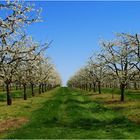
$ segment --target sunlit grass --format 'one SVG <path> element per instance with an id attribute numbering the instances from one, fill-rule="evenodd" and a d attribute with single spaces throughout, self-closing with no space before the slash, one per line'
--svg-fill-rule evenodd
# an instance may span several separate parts
<path id="1" fill-rule="evenodd" d="M 125 101 L 123 102 L 120 101 L 119 89 L 103 89 L 103 94 L 94 93 L 92 92 L 89 94 L 92 99 L 92 100 L 104 105 L 106 107 L 120 113 L 126 117 L 130 120 L 137 123 L 140 123 L 140 91 L 138 90 L 126 90 L 125 95 Z M 112 93 L 110 92 L 114 92 L 113 99 L 112 97 Z"/>
<path id="2" fill-rule="evenodd" d="M 56 89 L 52 91 L 49 91 L 40 95 L 36 95 L 36 97 L 29 98 L 26 100 L 21 99 L 23 98 L 13 98 L 13 104 L 11 106 L 7 106 L 6 103 L 7 102 L 0 102 L 0 122 L 4 121 L 5 120 L 13 119 L 21 117 L 26 117 L 24 118 L 30 119 L 30 117 L 33 111 L 37 109 L 42 107 L 43 103 L 51 97 Z M 0 137 L 1 137 L 4 135 L 0 133 Z"/>
<path id="3" fill-rule="evenodd" d="M 20 90 L 19 88 L 18 90 L 12 89 L 10 92 L 13 99 L 16 98 L 23 98 L 23 89 Z M 0 101 L 6 101 L 6 91 L 1 91 L 0 94 Z M 29 97 L 27 98 L 32 97 L 31 92 L 31 88 L 28 87 L 26 93 L 27 91 L 27 97 Z M 38 87 L 35 87 L 34 89 L 34 93 L 37 94 L 38 94 L 39 90 L 38 92 Z"/>
<path id="4" fill-rule="evenodd" d="M 77 138 L 118 138 L 139 138 L 140 136 L 139 132 L 140 126 L 135 120 L 134 122 L 131 116 L 137 114 L 133 112 L 134 107 L 138 107 L 139 103 L 134 101 L 134 102 L 128 100 L 121 104 L 119 100 L 119 95 L 115 95 L 113 100 L 110 93 L 97 94 L 97 93 L 83 91 L 81 90 L 74 90 L 67 88 L 60 88 L 55 90 L 50 98 L 48 96 L 50 95 L 43 94 L 35 99 L 31 105 L 31 98 L 27 104 L 21 103 L 15 102 L 15 105 L 23 106 L 19 109 L 17 109 L 17 114 L 21 108 L 27 108 L 22 112 L 27 112 L 23 115 L 28 116 L 30 119 L 28 123 L 22 127 L 14 131 L 10 131 L 2 137 L 11 138 L 51 138 L 55 139 L 70 138 L 70 139 Z M 133 108 L 129 113 L 128 109 Z M 138 109 L 137 112 L 140 112 Z"/>
<path id="5" fill-rule="evenodd" d="M 126 100 L 122 104 L 119 100 L 120 98 L 119 94 L 114 94 L 114 100 L 110 92 L 105 92 L 101 94 L 90 92 L 83 91 L 78 89 L 62 88 L 58 88 L 42 95 L 39 95 L 33 98 L 30 98 L 26 101 L 19 99 L 14 98 L 13 106 L 7 107 L 4 102 L 0 102 L 0 111 L 4 111 L 1 116 L 1 120 L 3 120 L 8 116 L 12 118 L 25 117 L 30 120 L 20 128 L 10 130 L 1 134 L 1 138 L 32 138 L 41 139 L 45 138 L 70 139 L 92 138 L 125 139 L 129 139 L 140 138 L 140 132 L 139 134 L 140 126 L 139 122 L 140 114 L 140 104 L 138 99 L 134 100 L 130 99 L 126 94 Z"/>

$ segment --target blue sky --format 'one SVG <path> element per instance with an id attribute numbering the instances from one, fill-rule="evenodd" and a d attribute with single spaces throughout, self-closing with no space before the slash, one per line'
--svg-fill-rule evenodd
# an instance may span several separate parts
<path id="1" fill-rule="evenodd" d="M 37 8 L 42 6 L 43 10 L 41 15 L 44 22 L 40 23 L 36 23 L 28 28 L 28 34 L 32 35 L 35 40 L 43 42 L 53 40 L 52 47 L 48 50 L 47 54 L 52 58 L 57 68 L 62 78 L 64 86 L 71 75 L 72 76 L 79 68 L 85 64 L 92 52 L 96 52 L 99 51 L 99 46 L 98 44 L 100 39 L 110 39 L 114 37 L 113 33 L 118 32 L 125 32 L 136 33 L 134 32 L 140 33 L 140 2 L 102 2 L 93 1 L 89 2 L 71 1 L 47 1 L 42 2 L 38 1 L 40 2 L 35 2 Z"/>

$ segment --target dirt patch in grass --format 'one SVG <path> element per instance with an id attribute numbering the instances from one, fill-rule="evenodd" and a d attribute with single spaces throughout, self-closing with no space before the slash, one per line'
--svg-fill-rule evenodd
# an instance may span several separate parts
<path id="1" fill-rule="evenodd" d="M 128 119 L 138 124 L 140 124 L 140 116 L 136 114 L 134 117 L 134 115 L 130 116 L 128 116 Z"/>
<path id="2" fill-rule="evenodd" d="M 1 121 L 0 124 L 0 133 L 3 133 L 10 129 L 14 129 L 12 128 L 16 129 L 14 128 L 19 128 L 19 127 L 29 121 L 28 119 L 24 117 L 20 117 L 20 118 L 9 119 Z"/>
<path id="3" fill-rule="evenodd" d="M 124 103 L 118 100 L 109 100 L 104 102 L 105 104 L 109 104 L 120 103 Z"/>

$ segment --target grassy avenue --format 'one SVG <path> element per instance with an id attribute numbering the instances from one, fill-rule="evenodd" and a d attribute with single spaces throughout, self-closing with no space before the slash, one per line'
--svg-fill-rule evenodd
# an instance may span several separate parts
<path id="1" fill-rule="evenodd" d="M 125 102 L 121 103 L 119 100 L 119 95 L 114 93 L 114 99 L 112 99 L 112 95 L 108 91 L 104 90 L 103 94 L 99 94 L 91 92 L 88 92 L 76 89 L 72 89 L 65 87 L 60 88 L 56 88 L 52 90 L 37 96 L 37 97 L 30 98 L 26 101 L 19 99 L 13 99 L 15 100 L 12 106 L 7 107 L 4 102 L 0 102 L 0 110 L 1 114 L 0 123 L 0 138 L 37 138 L 60 138 L 58 139 L 67 138 L 74 139 L 81 138 L 125 138 L 140 138 L 140 104 L 138 96 L 138 93 L 133 93 L 132 98 L 128 92 L 128 94 Z"/>

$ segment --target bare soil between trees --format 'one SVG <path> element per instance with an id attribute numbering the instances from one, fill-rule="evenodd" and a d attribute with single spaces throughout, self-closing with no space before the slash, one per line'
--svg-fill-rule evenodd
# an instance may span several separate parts
<path id="1" fill-rule="evenodd" d="M 29 120 L 27 118 L 23 117 L 19 117 L 19 118 L 12 119 L 8 119 L 1 121 L 0 122 L 0 133 L 4 133 L 10 129 L 16 129 L 20 127 L 24 124 L 28 122 Z"/>

